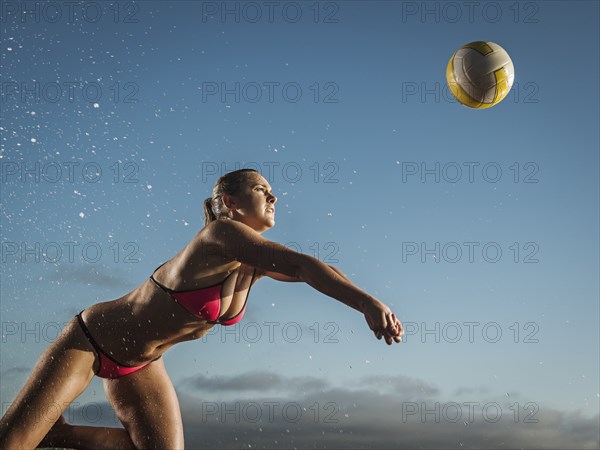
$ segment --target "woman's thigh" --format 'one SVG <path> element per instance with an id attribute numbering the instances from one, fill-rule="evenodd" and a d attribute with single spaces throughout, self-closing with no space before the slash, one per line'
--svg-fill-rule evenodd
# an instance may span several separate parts
<path id="1" fill-rule="evenodd" d="M 135 446 L 139 449 L 184 449 L 183 429 L 179 404 L 173 385 L 165 369 L 162 357 L 135 373 L 116 379 L 103 379 L 106 395 L 118 418 L 123 424 Z"/>
<path id="2" fill-rule="evenodd" d="M 65 327 L 58 338 L 49 345 L 40 356 L 25 384 L 0 421 L 0 448 L 15 446 L 24 448 L 33 447 L 37 445 L 71 402 L 83 392 L 93 377 L 92 369 L 96 355 L 74 317 Z"/>

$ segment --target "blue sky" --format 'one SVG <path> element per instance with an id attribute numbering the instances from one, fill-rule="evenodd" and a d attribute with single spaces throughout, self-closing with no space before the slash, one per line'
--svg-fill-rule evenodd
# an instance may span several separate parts
<path id="1" fill-rule="evenodd" d="M 375 339 L 359 313 L 307 286 L 263 279 L 253 287 L 245 319 L 235 327 L 217 328 L 205 339 L 175 346 L 164 357 L 181 403 L 188 447 L 261 448 L 324 446 L 369 448 L 508 447 L 598 448 L 599 403 L 599 176 L 599 5 L 595 1 L 481 2 L 470 9 L 469 2 L 284 2 L 270 11 L 267 2 L 83 2 L 59 11 L 37 2 L 37 16 L 23 16 L 21 2 L 3 2 L 0 56 L 2 73 L 1 288 L 0 396 L 4 409 L 14 398 L 43 349 L 74 314 L 93 303 L 115 299 L 138 286 L 158 265 L 174 256 L 203 226 L 202 203 L 221 174 L 242 167 L 259 168 L 278 196 L 276 226 L 263 235 L 340 268 L 358 286 L 389 305 L 411 333 L 404 344 L 390 347 Z M 445 84 L 445 67 L 454 50 L 474 40 L 495 41 L 508 51 L 515 66 L 515 83 L 507 98 L 491 109 L 475 111 L 457 104 Z M 74 422 L 116 425 L 97 378 L 70 411 Z M 267 401 L 299 404 L 305 413 L 296 422 L 280 410 L 268 418 Z M 261 405 L 262 421 L 253 421 L 248 412 L 216 418 L 235 405 L 247 406 L 253 402 Z M 420 415 L 433 405 L 446 407 L 440 417 Z M 488 405 L 499 405 L 502 420 L 490 421 Z M 448 410 L 461 404 L 462 419 L 454 422 Z M 473 420 L 468 422 L 468 404 L 476 404 Z M 90 411 L 97 407 L 102 413 L 96 423 Z M 224 6 L 240 13 L 222 16 Z"/>

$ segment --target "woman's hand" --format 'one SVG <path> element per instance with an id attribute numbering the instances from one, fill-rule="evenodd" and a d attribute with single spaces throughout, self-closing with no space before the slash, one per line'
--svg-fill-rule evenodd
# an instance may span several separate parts
<path id="1" fill-rule="evenodd" d="M 402 342 L 402 336 L 404 331 L 401 323 L 386 305 L 377 300 L 373 300 L 373 301 L 366 303 L 363 308 L 363 312 L 370 329 L 374 332 L 375 336 L 380 340 L 384 337 L 388 345 L 392 345 L 393 341 L 398 343 Z"/>

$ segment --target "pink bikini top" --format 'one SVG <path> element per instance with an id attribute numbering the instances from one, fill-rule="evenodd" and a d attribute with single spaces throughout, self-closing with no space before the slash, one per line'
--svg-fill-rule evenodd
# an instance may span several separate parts
<path id="1" fill-rule="evenodd" d="M 182 291 L 174 291 L 164 286 L 154 279 L 154 273 L 167 262 L 165 262 L 154 271 L 150 278 L 159 287 L 169 294 L 176 302 L 193 315 L 204 320 L 209 323 L 227 326 L 236 324 L 241 320 L 244 314 L 253 280 L 254 280 L 256 269 L 254 270 L 250 286 L 242 310 L 232 318 L 223 321 L 219 320 L 221 305 L 221 287 L 233 272 L 228 275 L 223 281 L 217 284 L 196 290 Z"/>

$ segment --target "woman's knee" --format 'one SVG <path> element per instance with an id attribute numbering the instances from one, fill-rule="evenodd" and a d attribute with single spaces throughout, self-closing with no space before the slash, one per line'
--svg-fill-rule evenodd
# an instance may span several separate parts
<path id="1" fill-rule="evenodd" d="M 126 415 L 120 414 L 118 415 L 129 434 L 132 441 L 137 449 L 184 449 L 184 439 L 183 426 L 178 403 L 170 401 L 164 403 L 158 399 L 149 399 L 134 409 L 128 408 Z"/>

